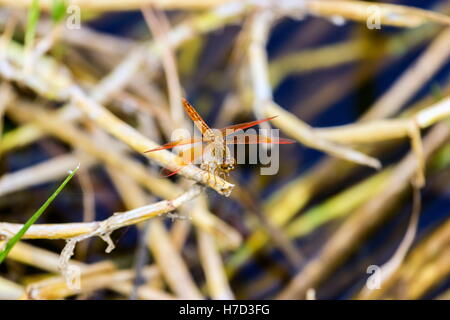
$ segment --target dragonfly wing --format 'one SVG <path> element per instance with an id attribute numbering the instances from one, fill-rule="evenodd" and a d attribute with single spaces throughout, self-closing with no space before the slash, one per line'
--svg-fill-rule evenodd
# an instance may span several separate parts
<path id="1" fill-rule="evenodd" d="M 182 139 L 174 141 L 169 142 L 159 147 L 145 151 L 145 153 L 150 152 L 158 151 L 161 150 L 168 149 L 183 145 L 195 144 L 196 143 L 202 142 L 202 138 L 190 138 L 186 139 Z"/>
<path id="2" fill-rule="evenodd" d="M 171 171 L 167 169 L 165 169 L 171 172 L 167 175 L 165 175 L 165 177 L 169 177 L 176 174 L 185 166 L 194 162 L 200 157 L 202 156 L 204 150 L 201 145 L 196 145 L 198 146 L 193 146 L 184 150 L 183 150 L 179 153 L 179 157 L 177 160 L 177 165 L 179 166 L 175 171 Z"/>
<path id="3" fill-rule="evenodd" d="M 225 135 L 227 136 L 235 132 L 236 131 L 245 129 L 259 124 L 273 119 L 277 117 L 278 116 L 275 116 L 271 117 L 259 120 L 248 122 L 238 124 L 229 126 L 221 129 L 220 130 L 225 137 Z"/>
<path id="4" fill-rule="evenodd" d="M 262 136 L 264 135 L 250 134 L 241 134 L 235 136 L 227 137 L 226 142 L 228 144 L 264 144 L 262 143 L 269 144 L 291 144 L 296 143 L 296 141 L 289 139 L 272 137 Z"/>
<path id="5" fill-rule="evenodd" d="M 203 134 L 208 130 L 210 130 L 210 128 L 203 119 L 194 108 L 187 100 L 183 98 L 182 101 L 185 110 L 191 119 L 195 124 L 201 132 Z"/>

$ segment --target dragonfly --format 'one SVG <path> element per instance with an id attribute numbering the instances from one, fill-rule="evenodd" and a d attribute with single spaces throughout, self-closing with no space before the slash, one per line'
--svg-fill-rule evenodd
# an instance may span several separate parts
<path id="1" fill-rule="evenodd" d="M 180 152 L 177 162 L 178 168 L 170 173 L 166 177 L 176 174 L 187 165 L 191 164 L 201 158 L 200 168 L 219 177 L 226 178 L 236 165 L 236 161 L 232 155 L 229 145 L 238 144 L 291 144 L 296 142 L 292 140 L 281 138 L 274 138 L 258 134 L 246 134 L 243 130 L 273 119 L 278 116 L 232 125 L 221 129 L 210 128 L 205 121 L 190 103 L 183 97 L 182 103 L 187 114 L 194 123 L 201 133 L 201 136 L 171 141 L 159 147 L 145 151 L 146 153 L 151 152 L 155 152 L 182 146 L 191 146 Z M 237 135 L 233 134 L 240 133 Z"/>

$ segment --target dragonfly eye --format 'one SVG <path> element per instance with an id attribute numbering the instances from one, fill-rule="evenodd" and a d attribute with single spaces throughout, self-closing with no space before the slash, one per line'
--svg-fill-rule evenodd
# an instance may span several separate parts
<path id="1" fill-rule="evenodd" d="M 226 172 L 228 172 L 234 169 L 234 163 L 224 163 L 220 165 L 221 169 L 222 170 Z"/>

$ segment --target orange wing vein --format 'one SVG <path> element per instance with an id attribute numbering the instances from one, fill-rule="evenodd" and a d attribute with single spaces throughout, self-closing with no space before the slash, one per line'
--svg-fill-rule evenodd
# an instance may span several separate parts
<path id="1" fill-rule="evenodd" d="M 194 162 L 196 160 L 201 156 L 202 156 L 204 149 L 199 144 L 198 146 L 194 146 L 185 150 L 182 150 L 179 154 L 179 160 L 177 164 L 179 165 L 179 168 L 174 171 L 171 171 L 170 174 L 169 174 L 164 177 L 169 177 L 173 175 L 178 173 L 183 167 Z"/>
<path id="2" fill-rule="evenodd" d="M 254 121 L 242 123 L 225 127 L 225 128 L 220 129 L 223 135 L 229 135 L 235 132 L 236 131 L 245 129 L 259 124 L 273 119 L 277 117 L 278 116 L 274 116 L 268 118 Z"/>
<path id="3" fill-rule="evenodd" d="M 203 119 L 189 102 L 184 98 L 183 97 L 182 102 L 186 112 L 201 132 L 203 134 L 208 130 L 210 130 L 210 128 Z"/>

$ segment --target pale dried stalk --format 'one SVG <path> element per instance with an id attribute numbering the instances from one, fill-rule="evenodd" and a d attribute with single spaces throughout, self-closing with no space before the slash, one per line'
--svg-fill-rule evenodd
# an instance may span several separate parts
<path id="1" fill-rule="evenodd" d="M 81 162 L 83 163 L 83 168 L 90 166 L 94 161 L 85 157 L 80 158 L 73 154 L 65 154 L 67 155 L 58 156 L 29 167 L 9 173 L 4 174 L 0 179 L 0 196 L 37 185 L 58 179 L 67 175 L 67 171 L 75 167 Z"/>
<path id="2" fill-rule="evenodd" d="M 170 234 L 171 240 L 176 249 L 180 251 L 182 250 L 186 242 L 188 237 L 191 230 L 192 225 L 189 220 L 185 219 L 178 219 L 174 221 L 173 222 Z"/>
<path id="3" fill-rule="evenodd" d="M 18 22 L 18 17 L 16 13 L 12 13 L 12 16 L 8 15 L 8 17 L 5 23 L 3 33 L 1 36 L 0 41 L 0 60 L 3 64 L 3 62 L 6 57 L 7 48 L 13 37 L 16 26 Z"/>
<path id="4" fill-rule="evenodd" d="M 48 52 L 52 47 L 60 38 L 62 34 L 64 29 L 64 25 L 60 23 L 52 28 L 42 39 L 40 39 L 33 49 L 29 52 L 30 56 L 26 58 L 26 64 L 29 64 L 30 68 L 25 67 L 26 70 L 30 70 L 35 65 L 37 60 L 42 56 Z"/>
<path id="5" fill-rule="evenodd" d="M 24 69 L 26 58 L 26 54 L 22 46 L 12 41 L 10 41 L 6 49 L 6 59 L 0 62 L 0 73 L 5 79 L 17 81 L 24 84 L 48 99 L 57 100 L 63 100 L 67 98 L 67 89 L 72 82 L 68 69 L 63 66 L 58 64 L 53 60 L 47 57 L 39 57 L 38 62 L 33 67 L 33 72 L 24 72 L 23 67 Z"/>
<path id="6" fill-rule="evenodd" d="M 148 286 L 140 286 L 137 290 L 137 296 L 139 299 L 150 300 L 173 300 L 178 299 L 170 294 L 166 292 L 159 289 L 152 288 Z M 111 288 L 125 296 L 129 296 L 133 289 L 133 285 L 130 281 L 125 283 L 115 283 L 110 285 L 110 289 Z M 153 279 L 149 279 L 150 281 Z"/>
<path id="7" fill-rule="evenodd" d="M 379 161 L 362 153 L 352 149 L 332 143 L 315 135 L 312 129 L 305 123 L 289 112 L 283 109 L 272 100 L 271 88 L 268 75 L 268 62 L 265 45 L 269 32 L 267 23 L 270 18 L 263 11 L 258 13 L 255 19 L 255 24 L 251 30 L 252 39 L 249 50 L 249 60 L 252 79 L 256 96 L 261 96 L 256 98 L 258 105 L 258 113 L 261 113 L 268 117 L 277 115 L 277 117 L 271 121 L 285 133 L 305 145 L 357 163 L 367 165 L 378 169 L 382 166 Z"/>
<path id="8" fill-rule="evenodd" d="M 232 250 L 238 248 L 242 242 L 242 237 L 239 232 L 215 215 L 208 209 L 207 199 L 205 195 L 201 195 L 196 198 L 192 206 L 189 211 L 193 221 L 197 226 L 201 226 L 201 229 L 205 232 L 212 235 L 222 247 L 227 250 Z"/>
<path id="9" fill-rule="evenodd" d="M 231 3 L 220 6 L 212 10 L 188 19 L 175 26 L 167 36 L 167 41 L 172 50 L 199 33 L 209 32 L 218 28 L 240 16 L 245 10 L 245 6 Z M 6 78 L 12 77 L 32 88 L 45 97 L 63 99 L 66 95 L 63 89 L 73 82 L 68 75 L 67 70 L 48 57 L 42 57 L 38 62 L 38 66 L 34 71 L 39 73 L 28 76 L 22 79 L 20 74 L 9 68 L 0 68 L 0 73 Z M 93 99 L 100 103 L 114 92 L 121 90 L 138 71 L 148 52 L 147 46 L 150 47 L 150 51 L 156 58 L 159 53 L 155 44 L 151 41 L 149 44 L 145 43 L 131 51 L 122 61 L 97 87 L 92 90 Z M 42 136 L 42 131 L 35 127 L 26 126 L 16 130 L 13 134 L 7 135 L 11 138 L 0 145 L 0 152 L 5 152 L 17 146 L 23 146 L 36 140 Z M 7 49 L 8 58 L 20 67 L 23 66 L 24 56 L 22 47 L 12 42 Z M 64 112 L 71 114 L 70 119 L 74 120 L 80 117 L 78 113 L 73 114 L 74 109 L 70 105 L 63 108 Z M 57 74 L 53 74 L 56 69 L 65 71 Z M 43 76 L 51 73 L 53 76 Z"/>
<path id="10" fill-rule="evenodd" d="M 24 242 L 19 241 L 10 252 L 7 258 L 21 263 L 27 265 L 53 273 L 58 273 L 59 255 L 55 253 L 29 244 Z M 81 268 L 87 265 L 75 260 L 71 260 L 71 264 L 75 265 Z"/>
<path id="11" fill-rule="evenodd" d="M 405 235 L 402 240 L 395 252 L 393 256 L 385 263 L 381 266 L 379 272 L 380 276 L 379 281 L 380 279 L 379 286 L 381 287 L 385 285 L 386 280 L 390 278 L 400 267 L 404 262 L 406 256 L 413 243 L 416 236 L 420 213 L 421 208 L 420 189 L 413 187 L 413 206 L 409 224 L 408 225 Z M 371 290 L 365 287 L 360 295 L 363 298 L 369 295 Z"/>
<path id="12" fill-rule="evenodd" d="M 64 298 L 75 294 L 92 291 L 106 286 L 95 282 L 96 276 L 109 273 L 115 270 L 114 264 L 108 261 L 106 262 L 101 262 L 90 265 L 81 270 L 80 271 L 80 289 L 78 290 L 72 289 L 67 286 L 63 276 L 56 276 L 33 283 L 26 288 L 25 296 L 24 298 L 33 300 L 48 299 L 53 299 Z"/>
<path id="13" fill-rule="evenodd" d="M 39 248 L 23 242 L 18 242 L 11 251 L 7 258 L 31 266 L 54 273 L 59 273 L 59 260 L 60 258 L 58 254 Z M 121 294 L 127 294 L 126 288 L 131 287 L 131 282 L 129 281 L 118 283 L 110 283 L 109 288 Z M 164 296 L 164 292 L 157 290 L 152 295 L 152 290 L 141 293 L 143 294 L 138 293 L 139 298 L 144 299 L 151 299 L 160 296 Z M 80 267 L 82 270 L 90 266 L 75 260 L 71 260 L 70 264 Z M 157 277 L 157 269 L 155 272 L 154 266 L 150 266 L 148 271 L 153 277 Z"/>
<path id="14" fill-rule="evenodd" d="M 94 51 L 103 54 L 114 57 L 121 56 L 125 56 L 137 46 L 137 42 L 131 39 L 101 32 L 93 29 L 86 25 L 83 25 L 82 28 L 76 30 L 64 28 L 63 32 L 60 39 L 63 42 L 69 45 L 76 47 Z M 53 26 L 53 22 L 44 18 L 41 18 L 37 27 L 37 33 L 41 35 L 46 35 Z M 22 24 L 24 25 L 26 21 L 23 19 Z"/>
<path id="15" fill-rule="evenodd" d="M 312 260 L 293 278 L 289 284 L 276 298 L 287 299 L 300 298 L 304 297 L 307 289 L 311 287 L 315 287 L 328 276 L 333 269 L 346 257 L 351 253 L 353 249 L 362 237 L 376 226 L 381 220 L 387 216 L 389 212 L 387 209 L 395 200 L 399 195 L 403 193 L 417 170 L 417 162 L 414 154 L 410 153 L 397 165 L 387 183 L 389 188 L 385 189 L 377 194 L 349 217 L 331 237 L 318 256 Z M 449 138 L 449 130 L 447 125 L 438 123 L 424 139 L 424 152 L 426 159 Z"/>
<path id="16" fill-rule="evenodd" d="M 425 265 L 414 281 L 410 283 L 403 296 L 407 299 L 412 299 L 410 300 L 418 299 L 424 295 L 427 291 L 437 286 L 444 281 L 445 281 L 450 273 L 450 248 L 444 247 L 442 251 L 433 261 Z"/>
<path id="17" fill-rule="evenodd" d="M 368 122 L 346 126 L 326 128 L 321 128 L 314 131 L 326 139 L 342 143 L 363 143 L 400 138 L 409 136 L 411 131 L 407 128 L 417 127 L 417 122 L 423 128 L 437 121 L 448 117 L 448 103 L 444 100 L 434 105 L 428 110 L 423 110 L 418 117 L 419 121 L 404 119 L 384 120 Z M 414 92 L 418 88 L 437 71 L 438 67 L 444 63 L 447 59 L 449 50 L 447 45 L 449 33 L 447 29 L 436 39 L 414 65 L 411 70 L 406 72 L 396 83 L 370 110 L 368 115 L 362 119 L 376 118 L 391 115 L 401 108 Z M 420 140 L 414 139 L 413 144 L 417 146 Z M 421 163 L 421 158 L 419 149 L 418 158 Z M 301 178 L 303 182 L 306 179 Z"/>
<path id="18" fill-rule="evenodd" d="M 9 280 L 2 277 L 0 277 L 0 300 L 18 300 L 24 294 L 25 290 L 22 286 L 14 282 Z"/>
<path id="19" fill-rule="evenodd" d="M 164 198 L 170 198 L 181 193 L 180 189 L 172 183 L 167 180 L 157 178 L 151 175 L 144 165 L 130 158 L 123 156 L 113 148 L 104 145 L 96 141 L 72 124 L 68 122 L 62 121 L 56 115 L 38 108 L 17 102 L 14 107 L 7 110 L 10 116 L 21 121 L 34 121 L 40 128 L 66 142 L 70 144 L 75 148 L 84 152 L 119 170 L 125 172 L 153 193 Z"/>
<path id="20" fill-rule="evenodd" d="M 196 286 L 180 254 L 175 246 L 171 241 L 170 237 L 162 223 L 156 219 L 150 222 L 149 232 L 147 232 L 147 245 L 151 250 L 163 277 L 169 286 L 176 295 L 182 298 L 189 299 L 202 299 L 199 289 Z M 137 187 L 134 181 L 130 180 L 127 186 L 136 191 L 130 198 L 128 193 L 121 193 L 121 195 L 127 207 L 131 208 L 141 206 L 146 202 L 146 197 Z M 119 188 L 119 193 L 124 189 Z"/>
<path id="21" fill-rule="evenodd" d="M 229 300 L 234 299 L 234 296 L 229 285 L 225 272 L 221 256 L 215 243 L 214 242 L 214 238 L 208 234 L 198 229 L 197 234 L 199 253 L 201 261 L 206 278 L 206 282 L 211 298 L 222 300 Z"/>
<path id="22" fill-rule="evenodd" d="M 405 262 L 385 283 L 379 290 L 374 290 L 370 292 L 364 289 L 357 295 L 356 299 L 377 299 L 391 295 L 400 295 L 400 297 L 407 298 L 404 294 L 405 289 L 395 293 L 397 286 L 398 289 L 407 288 L 414 285 L 419 276 L 428 265 L 433 266 L 434 262 L 438 260 L 440 256 L 445 254 L 444 252 L 450 242 L 450 220 L 447 220 L 422 241 L 416 245 L 408 256 Z M 438 272 L 432 274 L 428 274 L 430 283 L 435 283 L 442 278 Z M 425 285 L 422 290 L 423 293 L 433 286 Z"/>
<path id="23" fill-rule="evenodd" d="M 200 1 L 196 0 L 129 0 L 125 1 L 119 0 L 98 0 L 94 1 L 88 0 L 71 0 L 69 5 L 74 5 L 80 7 L 81 10 L 102 11 L 118 11 L 137 10 L 146 5 L 154 5 L 159 8 L 166 9 L 183 9 L 187 10 L 192 9 L 207 9 L 224 3 L 231 2 L 231 0 L 204 0 Z M 31 7 L 32 0 L 0 0 L 0 5 L 24 9 Z M 40 0 L 39 5 L 42 10 L 49 11 L 51 10 L 53 2 L 52 0 Z"/>
<path id="24" fill-rule="evenodd" d="M 102 221 L 79 223 L 45 224 L 33 224 L 23 237 L 23 239 L 68 239 L 76 237 L 78 241 L 95 236 L 100 236 L 108 234 L 117 229 L 144 221 L 164 214 L 173 211 L 184 203 L 194 198 L 200 194 L 202 190 L 201 186 L 195 185 L 190 189 L 173 200 L 166 200 L 127 211 L 123 212 L 118 212 L 107 219 Z M 22 224 L 0 223 L 0 235 L 8 237 L 17 233 L 23 225 Z"/>
<path id="25" fill-rule="evenodd" d="M 327 1 L 311 0 L 304 2 L 305 10 L 309 13 L 320 16 L 330 17 L 337 16 L 341 16 L 347 19 L 363 22 L 365 23 L 371 19 L 377 14 L 377 20 L 379 18 L 381 24 L 386 25 L 402 27 L 417 27 L 428 22 L 432 22 L 450 25 L 450 17 L 440 13 L 406 6 L 373 2 L 355 1 Z"/>
<path id="26" fill-rule="evenodd" d="M 88 294 L 94 291 L 106 288 L 111 288 L 122 294 L 126 294 L 134 276 L 133 270 L 116 270 L 113 265 L 108 264 L 102 263 L 90 266 L 84 269 L 81 274 L 80 285 L 80 289 L 76 289 L 67 287 L 64 277 L 57 276 L 34 283 L 27 287 L 27 294 L 30 299 L 63 299 L 70 296 L 82 294 Z M 144 299 L 149 297 L 148 291 L 153 293 L 151 298 L 156 299 L 174 299 L 174 297 L 162 291 L 149 289 L 143 294 L 138 294 L 139 298 Z M 157 269 L 153 266 L 143 269 L 143 275 L 145 279 L 150 279 L 158 274 Z"/>

